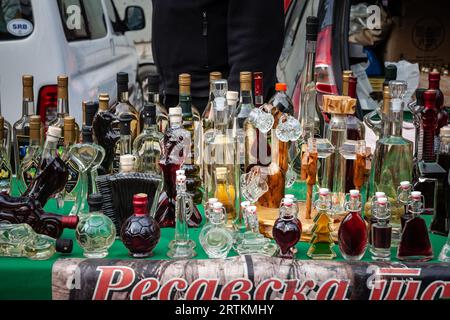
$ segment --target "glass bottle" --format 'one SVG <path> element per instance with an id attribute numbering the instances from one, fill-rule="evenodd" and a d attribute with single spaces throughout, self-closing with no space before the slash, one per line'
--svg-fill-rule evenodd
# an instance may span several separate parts
<path id="1" fill-rule="evenodd" d="M 415 191 L 411 193 L 411 200 L 408 206 L 408 210 L 413 218 L 406 222 L 401 238 L 398 250 L 397 259 L 404 261 L 417 261 L 424 262 L 433 259 L 433 252 L 425 220 L 419 216 L 423 213 L 424 199 L 420 192 Z"/>
<path id="2" fill-rule="evenodd" d="M 213 103 L 215 98 L 214 96 L 214 92 L 215 88 L 214 85 L 214 81 L 216 81 L 222 79 L 222 73 L 220 72 L 211 72 L 209 76 L 210 89 L 209 96 L 209 100 L 202 116 L 202 125 L 203 135 L 205 134 L 214 127 L 214 118 Z"/>
<path id="3" fill-rule="evenodd" d="M 117 143 L 120 138 L 120 134 L 114 128 L 117 122 L 117 117 L 109 111 L 109 94 L 100 94 L 99 99 L 99 112 L 94 116 L 93 124 L 94 142 L 104 148 L 105 152 L 105 157 L 98 171 L 100 175 L 109 174 L 113 172 L 113 166 Z"/>
<path id="4" fill-rule="evenodd" d="M 409 212 L 407 209 L 411 194 L 412 190 L 412 186 L 410 182 L 408 181 L 404 181 L 400 183 L 397 194 L 397 201 L 401 204 L 404 209 L 402 214 L 401 217 L 401 230 L 399 231 L 403 231 L 406 222 L 412 218 L 409 214 Z"/>
<path id="5" fill-rule="evenodd" d="M 209 223 L 203 227 L 199 235 L 199 240 L 204 250 L 210 259 L 223 259 L 227 257 L 232 247 L 233 241 L 233 235 L 225 226 L 227 211 L 220 202 L 213 203 L 213 209 L 209 211 Z"/>
<path id="6" fill-rule="evenodd" d="M 146 258 L 152 255 L 153 250 L 157 245 L 160 239 L 160 228 L 158 224 L 148 211 L 148 194 L 136 194 L 133 198 L 134 213 L 123 224 L 121 230 L 121 239 L 133 258 Z"/>
<path id="7" fill-rule="evenodd" d="M 254 72 L 253 75 L 254 86 L 255 106 L 257 108 L 261 107 L 264 103 L 264 83 L 263 72 Z"/>
<path id="8" fill-rule="evenodd" d="M 201 188 L 202 181 L 200 167 L 196 158 L 199 154 L 200 131 L 198 131 L 198 124 L 195 123 L 196 121 L 193 116 L 191 93 L 191 76 L 188 74 L 181 74 L 179 77 L 179 87 L 180 91 L 179 98 L 179 106 L 182 110 L 182 125 L 184 129 L 190 133 L 190 151 L 187 155 L 184 163 L 181 169 L 185 170 L 187 179 L 187 189 L 192 195 L 195 204 L 197 205 L 201 203 L 203 196 Z"/>
<path id="9" fill-rule="evenodd" d="M 327 260 L 335 259 L 336 254 L 333 250 L 334 242 L 331 235 L 331 221 L 329 215 L 332 205 L 331 195 L 328 189 L 323 188 L 319 190 L 319 199 L 315 203 L 315 207 L 317 211 L 317 215 L 314 219 L 314 225 L 312 231 L 313 236 L 310 242 L 311 245 L 307 253 L 308 257 L 312 259 Z"/>
<path id="10" fill-rule="evenodd" d="M 83 255 L 88 258 L 97 259 L 106 257 L 108 254 L 108 249 L 111 247 L 115 240 L 116 234 L 116 229 L 111 219 L 106 216 L 102 213 L 103 197 L 98 194 L 90 194 L 87 199 L 89 206 L 90 212 L 85 214 L 81 215 L 76 231 L 76 238 L 78 243 L 83 249 Z"/>
<path id="11" fill-rule="evenodd" d="M 390 134 L 391 130 L 391 125 L 389 117 L 389 114 L 391 98 L 390 89 L 387 84 L 383 89 L 383 100 L 379 107 L 375 110 L 371 112 L 364 116 L 364 122 L 368 128 L 372 129 L 376 135 L 380 139 L 385 137 Z M 376 116 L 381 120 L 376 121 L 372 119 Z"/>
<path id="12" fill-rule="evenodd" d="M 449 116 L 444 106 L 444 95 L 440 88 L 440 84 L 441 76 L 439 72 L 434 71 L 429 73 L 429 90 L 434 90 L 436 93 L 436 107 L 438 111 L 438 124 L 437 128 L 435 132 L 435 144 L 436 150 L 438 149 L 439 137 L 441 127 L 442 128 L 448 124 Z"/>
<path id="13" fill-rule="evenodd" d="M 418 142 L 421 144 L 421 148 L 423 152 L 422 156 L 422 160 L 426 162 L 432 162 L 436 161 L 435 146 L 435 140 L 434 142 L 435 132 L 438 127 L 438 120 L 437 97 L 437 91 L 432 90 L 428 90 L 423 93 L 424 98 L 425 108 L 422 113 L 421 120 L 422 118 L 421 127 L 421 135 L 422 139 Z"/>
<path id="14" fill-rule="evenodd" d="M 42 151 L 41 142 L 41 120 L 40 116 L 30 116 L 29 125 L 30 142 L 26 152 L 26 154 L 21 163 L 19 168 L 18 175 L 19 182 L 18 187 L 21 194 L 26 190 L 34 178 L 39 174 L 41 170 L 39 165 L 41 160 Z"/>
<path id="15" fill-rule="evenodd" d="M 2 143 L 0 146 L 0 192 L 3 193 L 9 194 L 11 189 L 12 174 L 12 170 L 10 162 L 10 158 L 8 157 L 8 153 Z M 0 128 L 4 127 L 5 120 L 4 120 L 3 116 L 0 116 Z M 0 141 L 3 141 L 4 137 L 4 131 L 0 130 Z"/>
<path id="16" fill-rule="evenodd" d="M 73 242 L 69 239 L 61 239 L 55 240 L 47 236 L 38 234 L 27 224 L 0 224 L 0 256 L 7 257 L 26 257 L 32 260 L 48 260 L 57 252 L 65 254 L 71 253 L 73 248 Z"/>
<path id="17" fill-rule="evenodd" d="M 233 91 L 228 91 L 226 95 L 226 99 L 228 104 L 229 111 L 228 112 L 228 116 L 227 127 L 229 130 L 233 130 L 234 122 L 236 115 L 237 106 L 239 101 L 239 92 Z"/>
<path id="18" fill-rule="evenodd" d="M 374 196 L 372 197 L 370 202 L 366 202 L 365 209 L 365 215 L 364 217 L 368 224 L 368 230 L 369 248 L 372 244 L 372 225 L 376 224 L 377 223 L 376 212 L 378 200 L 382 198 L 386 198 L 386 194 L 383 192 L 376 192 Z M 388 208 L 390 208 L 390 204 L 388 202 Z"/>
<path id="19" fill-rule="evenodd" d="M 435 216 L 431 225 L 431 232 L 446 236 L 449 232 L 450 226 L 450 198 L 448 195 L 450 192 L 450 182 L 448 179 L 443 182 L 443 186 L 441 189 L 441 194 L 438 195 L 438 199 L 445 199 L 445 201 L 439 201 L 439 209 L 435 211 Z M 446 126 L 440 129 L 440 139 L 438 157 L 438 163 L 446 172 L 446 176 L 448 177 L 450 174 L 450 126 Z"/>
<path id="20" fill-rule="evenodd" d="M 156 121 L 158 128 L 159 132 L 164 133 L 167 129 L 169 125 L 169 120 L 167 108 L 161 104 L 160 100 L 159 91 L 160 79 L 160 75 L 156 73 L 152 73 L 147 76 L 148 85 L 147 102 L 156 106 Z M 144 128 L 144 124 L 142 110 L 140 113 L 140 131 L 142 132 Z"/>
<path id="21" fill-rule="evenodd" d="M 48 126 L 51 126 L 61 128 L 62 135 L 58 144 L 58 149 L 63 148 L 64 146 L 64 118 L 70 114 L 69 109 L 69 95 L 68 84 L 69 78 L 65 75 L 60 75 L 57 79 L 57 87 L 58 85 L 57 94 L 57 117 L 50 121 L 49 122 Z M 77 136 L 78 138 L 80 130 L 78 124 L 75 123 L 75 135 L 76 139 L 75 142 L 78 141 Z"/>
<path id="22" fill-rule="evenodd" d="M 292 198 L 285 198 L 281 205 L 279 218 L 276 220 L 272 231 L 273 237 L 280 248 L 280 257 L 285 258 L 293 259 L 295 256 L 295 246 L 301 240 L 302 226 L 300 221 L 297 217 L 296 207 Z"/>
<path id="23" fill-rule="evenodd" d="M 176 179 L 177 196 L 176 197 L 176 212 L 175 233 L 174 238 L 169 245 L 168 257 L 175 259 L 189 259 L 196 256 L 195 247 L 196 246 L 194 241 L 190 240 L 188 230 L 188 225 L 187 221 L 189 220 L 190 216 L 194 210 L 194 203 L 191 195 L 186 191 L 186 176 L 178 175 Z"/>
<path id="24" fill-rule="evenodd" d="M 30 144 L 30 117 L 35 114 L 34 98 L 33 85 L 34 81 L 33 76 L 29 75 L 25 75 L 22 77 L 23 91 L 22 116 L 13 126 L 13 139 L 14 149 L 15 171 L 16 173 L 19 172 L 19 168 L 22 161 L 25 157 L 27 153 L 27 149 Z"/>
<path id="25" fill-rule="evenodd" d="M 132 154 L 133 150 L 132 146 L 133 144 L 132 133 L 131 129 L 133 118 L 131 114 L 127 113 L 123 113 L 119 116 L 120 128 L 120 138 L 117 142 L 115 148 L 115 155 L 113 163 L 113 173 L 119 172 L 120 162 L 120 156 L 128 154 Z"/>
<path id="26" fill-rule="evenodd" d="M 374 213 L 374 217 L 376 218 L 376 222 L 371 225 L 372 244 L 370 251 L 372 255 L 372 259 L 376 261 L 389 261 L 391 258 L 391 247 L 392 231 L 392 227 L 389 222 L 390 218 L 390 214 L 389 205 L 387 198 L 382 197 L 377 199 L 375 206 Z"/>
<path id="27" fill-rule="evenodd" d="M 99 110 L 99 102 L 95 101 L 88 101 L 83 104 L 84 106 L 84 110 L 83 115 L 84 113 L 84 119 L 83 126 L 86 126 L 92 128 L 95 117 Z"/>
<path id="28" fill-rule="evenodd" d="M 361 213 L 362 205 L 360 192 L 357 190 L 350 190 L 350 200 L 345 206 L 348 213 L 340 225 L 338 233 L 339 245 L 340 251 L 345 259 L 349 261 L 357 261 L 361 260 L 365 253 L 368 243 L 368 236 L 366 226 L 362 218 Z"/>
<path id="29" fill-rule="evenodd" d="M 2 144 L 7 153 L 7 158 L 11 160 L 11 140 L 13 131 L 10 123 L 4 119 L 3 122 L 3 127 L 0 129 L 3 129 L 3 138 L 4 139 L 0 140 L 0 144 Z M 1 111 L 1 100 L 0 102 L 0 118 L 2 114 Z M 0 101 L 1 99 L 1 94 L 0 96 Z"/>
<path id="30" fill-rule="evenodd" d="M 128 93 L 129 75 L 124 72 L 119 72 L 117 75 L 117 102 L 110 108 L 110 112 L 116 115 L 117 118 L 124 114 L 127 114 L 131 116 L 130 133 L 131 131 L 131 141 L 132 143 L 139 133 L 139 114 L 135 107 L 129 102 L 129 91 Z M 116 127 L 116 130 L 119 131 L 119 128 Z"/>
<path id="31" fill-rule="evenodd" d="M 438 259 L 442 262 L 450 262 L 450 233 L 449 236 L 441 251 Z"/>
<path id="32" fill-rule="evenodd" d="M 160 167 L 163 173 L 164 185 L 164 190 L 161 194 L 156 212 L 155 217 L 161 228 L 175 227 L 175 206 L 177 193 L 175 188 L 176 184 L 176 172 L 180 170 L 190 150 L 191 136 L 189 132 L 182 127 L 182 112 L 181 108 L 169 108 L 170 127 L 165 133 L 162 145 L 162 152 L 160 162 Z M 201 224 L 202 218 L 196 206 L 188 222 L 190 227 L 197 227 Z"/>
<path id="33" fill-rule="evenodd" d="M 142 133 L 135 139 L 133 146 L 133 153 L 136 158 L 136 172 L 145 172 L 157 174 L 160 174 L 159 164 L 161 153 L 161 146 L 160 144 L 164 136 L 160 131 L 158 131 L 156 106 L 154 104 L 146 103 L 141 113 L 141 123 L 143 123 Z"/>
<path id="34" fill-rule="evenodd" d="M 391 206 L 391 213 L 392 217 L 391 222 L 393 229 L 393 237 L 392 241 L 394 246 L 398 244 L 401 226 L 401 217 L 405 207 L 397 202 L 397 189 L 402 181 L 411 181 L 412 177 L 413 149 L 413 143 L 402 136 L 403 113 L 404 103 L 402 99 L 406 92 L 407 86 L 405 82 L 401 81 L 391 81 L 390 90 L 392 95 L 391 108 L 389 115 L 389 120 L 392 125 L 392 130 L 390 135 L 377 141 L 376 147 L 373 160 L 371 174 L 369 184 L 369 196 L 371 196 L 376 192 L 385 192 Z"/>
<path id="35" fill-rule="evenodd" d="M 40 169 L 43 170 L 56 158 L 59 157 L 58 144 L 62 135 L 62 129 L 58 127 L 49 127 L 47 133 L 46 138 L 43 149 L 40 164 Z"/>

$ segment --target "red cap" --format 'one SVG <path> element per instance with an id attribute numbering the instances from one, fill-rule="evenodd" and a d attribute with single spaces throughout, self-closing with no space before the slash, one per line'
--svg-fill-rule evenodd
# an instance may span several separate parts
<path id="1" fill-rule="evenodd" d="M 79 217 L 77 216 L 63 216 L 62 218 L 61 216 L 61 221 L 63 228 L 74 229 L 76 229 L 77 226 L 79 221 Z"/>
<path id="2" fill-rule="evenodd" d="M 441 76 L 439 72 L 430 72 L 429 75 L 429 81 L 440 81 Z"/>
<path id="3" fill-rule="evenodd" d="M 282 91 L 286 92 L 287 90 L 287 85 L 284 83 L 277 83 L 276 86 L 276 91 Z"/>
<path id="4" fill-rule="evenodd" d="M 141 193 L 143 194 L 138 194 L 134 195 L 133 199 L 134 215 L 145 215 L 147 214 L 148 196 L 149 195 L 145 194 Z"/>
<path id="5" fill-rule="evenodd" d="M 434 90 L 426 90 L 423 95 L 426 109 L 435 109 L 436 107 L 437 96 L 437 92 Z"/>

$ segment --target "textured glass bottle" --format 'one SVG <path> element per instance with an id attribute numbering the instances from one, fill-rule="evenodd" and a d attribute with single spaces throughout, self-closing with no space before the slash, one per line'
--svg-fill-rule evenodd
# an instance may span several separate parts
<path id="1" fill-rule="evenodd" d="M 227 257 L 232 247 L 233 241 L 232 233 L 226 228 L 225 224 L 227 212 L 220 201 L 213 204 L 213 209 L 209 213 L 209 223 L 204 226 L 201 231 L 199 237 L 199 241 L 210 259 L 222 259 Z"/>
<path id="2" fill-rule="evenodd" d="M 111 219 L 106 216 L 101 212 L 103 203 L 103 197 L 98 194 L 93 194 L 88 197 L 88 201 L 90 212 L 86 214 L 82 214 L 76 230 L 76 238 L 79 244 L 83 249 L 83 255 L 88 258 L 105 258 L 108 254 L 108 249 L 111 247 L 115 240 L 116 233 L 116 229 Z"/>
<path id="3" fill-rule="evenodd" d="M 8 153 L 2 143 L 0 146 L 0 192 L 9 194 L 11 188 L 12 170 L 10 162 L 10 158 L 8 157 Z M 0 128 L 4 127 L 5 120 L 4 120 L 3 116 L 0 116 Z M 4 131 L 0 129 L 0 141 L 3 141 L 4 137 Z"/>
<path id="4" fill-rule="evenodd" d="M 302 229 L 301 222 L 297 218 L 297 213 L 295 210 L 296 207 L 292 198 L 286 198 L 281 202 L 280 213 L 279 218 L 275 221 L 272 232 L 274 239 L 280 248 L 280 257 L 293 259 L 295 256 L 295 246 L 299 241 L 301 237 Z"/>
<path id="5" fill-rule="evenodd" d="M 29 145 L 27 148 L 26 154 L 21 162 L 17 176 L 19 180 L 19 191 L 21 194 L 26 191 L 26 190 L 32 181 L 41 171 L 39 166 L 41 159 L 42 152 L 41 143 L 41 120 L 40 116 L 31 116 L 29 121 L 30 129 L 29 127 L 30 141 Z"/>
<path id="6" fill-rule="evenodd" d="M 162 133 L 158 131 L 158 127 L 156 119 L 157 114 L 155 105 L 151 103 L 146 103 L 141 113 L 141 121 L 143 125 L 142 133 L 135 139 L 133 146 L 133 153 L 136 158 L 136 172 L 146 172 L 156 174 L 160 174 L 159 164 L 161 153 L 161 142 L 164 137 Z"/>
<path id="7" fill-rule="evenodd" d="M 25 157 L 27 153 L 27 149 L 30 144 L 30 117 L 35 114 L 34 98 L 33 85 L 33 76 L 29 75 L 25 75 L 22 77 L 23 91 L 22 116 L 13 126 L 13 137 L 14 157 L 16 169 L 15 172 L 19 172 L 19 168 L 22 161 Z"/>
<path id="8" fill-rule="evenodd" d="M 7 257 L 26 257 L 32 260 L 46 260 L 51 258 L 56 252 L 63 253 L 72 253 L 73 244 L 72 240 L 68 240 L 64 239 L 56 240 L 44 235 L 36 234 L 34 230 L 27 224 L 0 224 L 0 256 Z"/>

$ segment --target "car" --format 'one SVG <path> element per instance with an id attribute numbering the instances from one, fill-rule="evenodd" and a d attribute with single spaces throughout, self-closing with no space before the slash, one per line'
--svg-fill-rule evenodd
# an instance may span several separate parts
<path id="1" fill-rule="evenodd" d="M 53 1 L 31 0 L 3 0 L 0 12 L 0 59 L 1 81 L 0 85 L 2 112 L 6 120 L 12 123 L 21 118 L 22 108 L 22 97 L 21 78 L 24 73 L 34 75 L 34 87 L 37 114 L 46 122 L 55 116 L 57 88 L 56 83 L 57 76 L 63 74 L 69 76 L 69 98 L 70 112 L 80 124 L 82 120 L 82 101 L 96 100 L 99 93 L 109 93 L 113 103 L 116 98 L 116 73 L 127 72 L 132 80 L 130 84 L 130 93 L 137 92 L 139 59 L 135 46 L 126 36 L 127 32 L 145 29 L 145 14 L 141 7 L 133 5 L 125 8 L 125 18 L 120 20 L 112 0 L 59 0 Z M 133 17 L 132 21 L 127 17 Z"/>

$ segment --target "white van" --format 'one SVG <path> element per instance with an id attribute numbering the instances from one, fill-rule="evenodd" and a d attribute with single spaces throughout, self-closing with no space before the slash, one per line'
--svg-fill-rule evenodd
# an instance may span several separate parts
<path id="1" fill-rule="evenodd" d="M 65 74 L 69 76 L 69 86 L 70 112 L 80 124 L 82 117 L 82 109 L 81 105 L 83 100 L 94 100 L 100 92 L 108 92 L 114 101 L 116 97 L 116 74 L 121 71 L 129 73 L 131 79 L 137 79 L 138 57 L 135 46 L 124 34 L 129 31 L 144 29 L 146 23 L 143 8 L 136 6 L 130 6 L 126 8 L 124 21 L 120 19 L 111 0 L 0 0 L 0 87 L 2 114 L 8 122 L 15 123 L 22 115 L 22 97 L 21 78 L 23 74 L 30 74 L 35 76 L 34 88 L 37 113 L 44 119 L 52 116 L 56 107 L 56 80 L 58 75 Z M 130 84 L 130 92 L 136 90 L 137 82 Z M 133 21 L 128 21 L 127 17 L 133 17 Z"/>

